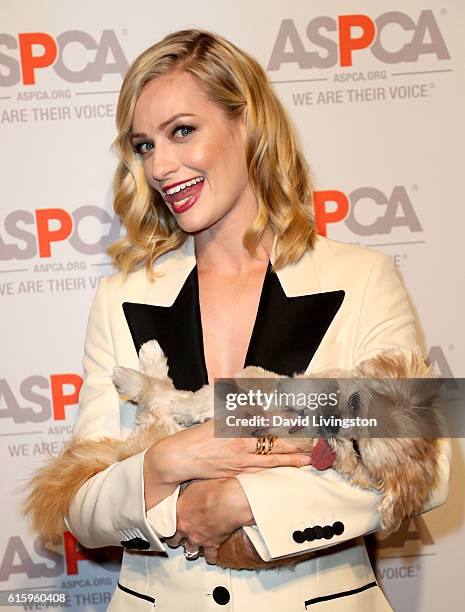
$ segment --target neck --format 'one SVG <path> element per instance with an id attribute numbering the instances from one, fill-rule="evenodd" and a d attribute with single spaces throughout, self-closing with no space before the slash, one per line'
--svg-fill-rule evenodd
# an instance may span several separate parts
<path id="1" fill-rule="evenodd" d="M 198 273 L 211 273 L 225 275 L 238 275 L 250 273 L 255 270 L 259 270 L 268 265 L 274 240 L 274 233 L 268 225 L 254 255 L 250 255 L 243 243 L 243 235 L 252 224 L 257 214 L 256 203 L 254 207 L 237 207 L 224 218 L 209 228 L 195 234 L 194 239 Z"/>

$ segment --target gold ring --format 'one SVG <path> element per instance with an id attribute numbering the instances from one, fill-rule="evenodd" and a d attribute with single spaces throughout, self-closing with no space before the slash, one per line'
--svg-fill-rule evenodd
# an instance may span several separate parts
<path id="1" fill-rule="evenodd" d="M 273 449 L 277 436 L 269 434 L 264 436 L 260 436 L 257 438 L 256 449 L 255 454 L 262 455 L 267 455 L 271 453 Z"/>
<path id="2" fill-rule="evenodd" d="M 268 452 L 267 454 L 271 453 L 273 449 L 276 439 L 277 441 L 277 436 L 268 434 L 270 435 L 268 435 L 266 436 L 268 440 L 269 444 Z"/>
<path id="3" fill-rule="evenodd" d="M 263 436 L 259 436 L 257 439 L 256 445 L 256 449 L 255 454 L 260 455 L 262 455 L 264 453 L 265 447 L 265 437 Z"/>

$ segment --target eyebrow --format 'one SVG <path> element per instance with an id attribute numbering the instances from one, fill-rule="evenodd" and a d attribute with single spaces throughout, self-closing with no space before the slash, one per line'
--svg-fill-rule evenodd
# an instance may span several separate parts
<path id="1" fill-rule="evenodd" d="M 163 131 L 173 122 L 177 119 L 183 117 L 193 117 L 196 115 L 189 113 L 177 113 L 165 121 L 161 123 L 158 127 L 158 131 Z M 148 136 L 144 133 L 135 133 L 131 135 L 131 138 L 146 137 Z"/>

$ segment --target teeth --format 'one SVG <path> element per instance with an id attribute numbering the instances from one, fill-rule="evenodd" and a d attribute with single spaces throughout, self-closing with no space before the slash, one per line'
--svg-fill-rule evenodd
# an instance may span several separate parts
<path id="1" fill-rule="evenodd" d="M 193 179 L 175 187 L 165 192 L 167 195 L 171 195 L 179 192 L 186 188 L 204 180 L 204 176 L 200 176 Z"/>
<path id="2" fill-rule="evenodd" d="M 187 196 L 181 200 L 179 200 L 176 202 L 176 206 L 182 205 L 184 203 L 188 200 L 190 196 Z"/>

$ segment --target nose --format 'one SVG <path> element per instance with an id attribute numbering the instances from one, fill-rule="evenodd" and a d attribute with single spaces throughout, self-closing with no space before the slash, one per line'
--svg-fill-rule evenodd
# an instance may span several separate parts
<path id="1" fill-rule="evenodd" d="M 338 433 L 340 429 L 339 425 L 335 423 L 330 423 L 332 424 L 324 425 L 320 426 L 320 431 L 321 429 L 322 434 L 329 437 L 334 436 Z"/>
<path id="2" fill-rule="evenodd" d="M 338 420 L 341 416 L 339 410 L 332 408 L 322 408 L 320 413 L 324 418 L 323 422 L 320 425 L 320 430 L 322 434 L 326 437 L 331 437 L 336 435 L 339 433 L 340 429 L 339 421 Z"/>
<path id="3" fill-rule="evenodd" d="M 157 143 L 157 145 L 154 149 L 150 158 L 150 171 L 152 179 L 158 183 L 163 183 L 168 178 L 176 173 L 179 167 L 179 163 L 177 161 L 171 148 L 166 144 Z"/>

